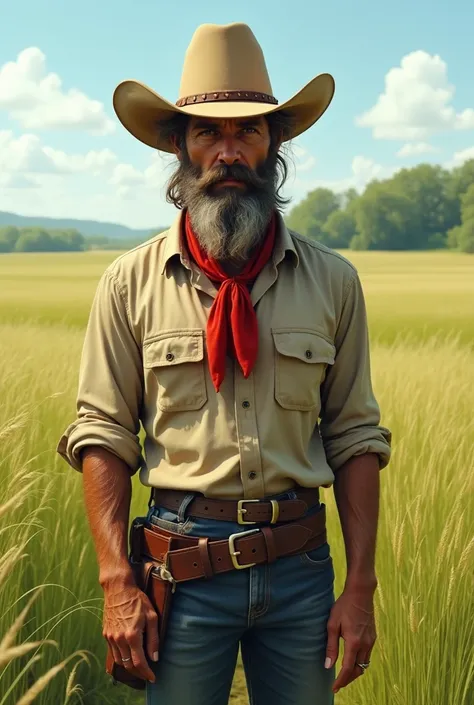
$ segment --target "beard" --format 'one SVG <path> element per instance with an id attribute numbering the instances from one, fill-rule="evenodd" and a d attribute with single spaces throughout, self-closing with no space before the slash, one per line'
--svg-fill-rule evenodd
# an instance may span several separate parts
<path id="1" fill-rule="evenodd" d="M 263 242 L 267 228 L 276 206 L 277 194 L 277 153 L 272 149 L 266 160 L 253 170 L 243 165 L 220 165 L 203 174 L 201 167 L 192 165 L 185 149 L 182 160 L 173 178 L 183 205 L 188 211 L 193 230 L 201 246 L 209 256 L 218 261 L 241 265 L 249 259 L 253 249 Z M 218 183 L 227 179 L 235 179 L 241 182 L 243 186 L 220 186 Z"/>

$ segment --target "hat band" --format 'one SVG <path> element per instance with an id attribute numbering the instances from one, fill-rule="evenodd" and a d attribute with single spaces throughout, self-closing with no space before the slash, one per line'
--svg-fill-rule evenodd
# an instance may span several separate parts
<path id="1" fill-rule="evenodd" d="M 278 100 L 271 95 L 265 93 L 261 93 L 250 91 L 228 91 L 224 92 L 213 92 L 188 96 L 180 99 L 176 102 L 177 107 L 182 107 L 193 104 L 207 102 L 230 101 L 237 101 L 269 103 L 278 105 Z"/>

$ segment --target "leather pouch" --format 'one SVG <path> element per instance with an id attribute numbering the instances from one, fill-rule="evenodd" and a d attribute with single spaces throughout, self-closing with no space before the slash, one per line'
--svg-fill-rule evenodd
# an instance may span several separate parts
<path id="1" fill-rule="evenodd" d="M 140 517 L 133 521 L 130 532 L 130 543 L 131 547 L 129 562 L 133 572 L 137 586 L 147 595 L 158 616 L 158 622 L 159 650 L 163 646 L 172 599 L 175 589 L 175 585 L 165 565 L 142 555 L 140 550 L 144 524 Z M 105 670 L 112 678 L 114 685 L 121 683 L 138 690 L 144 690 L 146 686 L 146 681 L 134 667 L 126 668 L 122 665 L 115 662 L 112 650 L 108 644 Z M 147 661 L 152 669 L 155 662 L 150 660 L 146 650 L 145 633 L 144 634 L 144 650 Z"/>

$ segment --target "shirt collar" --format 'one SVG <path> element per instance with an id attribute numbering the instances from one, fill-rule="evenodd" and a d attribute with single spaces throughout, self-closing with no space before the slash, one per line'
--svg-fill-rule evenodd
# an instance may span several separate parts
<path id="1" fill-rule="evenodd" d="M 181 263 L 189 268 L 191 266 L 188 255 L 183 246 L 181 232 L 182 219 L 184 216 L 184 212 L 180 211 L 168 231 L 162 261 L 161 270 L 161 274 L 165 273 L 166 266 L 169 260 L 174 256 L 179 255 Z M 285 224 L 283 217 L 279 211 L 277 211 L 277 226 L 275 246 L 272 255 L 273 264 L 276 266 L 286 257 L 286 253 L 290 251 L 293 261 L 293 266 L 296 268 L 299 264 L 299 256 L 292 237 Z"/>

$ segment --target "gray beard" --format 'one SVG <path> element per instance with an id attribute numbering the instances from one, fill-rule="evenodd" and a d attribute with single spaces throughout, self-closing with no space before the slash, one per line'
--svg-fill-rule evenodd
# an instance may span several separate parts
<path id="1" fill-rule="evenodd" d="M 254 195 L 235 193 L 235 189 L 229 189 L 229 192 L 218 196 L 202 194 L 197 199 L 189 199 L 188 208 L 190 219 L 196 236 L 201 246 L 210 257 L 222 262 L 231 263 L 242 266 L 250 257 L 253 249 L 257 247 L 264 239 L 268 225 L 275 207 L 271 199 L 258 198 Z"/>

